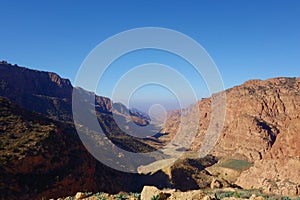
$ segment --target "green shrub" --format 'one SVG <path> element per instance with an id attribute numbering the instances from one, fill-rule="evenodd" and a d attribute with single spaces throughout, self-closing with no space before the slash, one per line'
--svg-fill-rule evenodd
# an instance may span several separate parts
<path id="1" fill-rule="evenodd" d="M 278 198 L 274 197 L 265 197 L 266 200 L 278 200 Z"/>
<path id="2" fill-rule="evenodd" d="M 221 193 L 217 193 L 216 195 L 217 199 L 220 199 L 228 197 L 233 197 L 234 196 L 234 192 L 223 192 Z"/>
<path id="3" fill-rule="evenodd" d="M 95 193 L 95 196 L 100 196 L 104 193 L 102 192 L 99 192 Z"/>
<path id="4" fill-rule="evenodd" d="M 94 193 L 90 192 L 85 192 L 86 197 L 87 196 L 90 196 Z"/>
<path id="5" fill-rule="evenodd" d="M 127 195 L 121 194 L 119 194 L 116 196 L 117 200 L 124 200 L 128 198 Z"/>
<path id="6" fill-rule="evenodd" d="M 155 195 L 151 197 L 151 200 L 159 200 L 160 198 L 160 196 L 159 195 Z"/>
<path id="7" fill-rule="evenodd" d="M 141 198 L 141 194 L 139 193 L 131 193 L 129 194 L 135 198 L 141 199 L 139 198 Z"/>
<path id="8" fill-rule="evenodd" d="M 236 190 L 233 194 L 233 197 L 240 198 L 241 196 L 242 195 L 238 192 Z"/>

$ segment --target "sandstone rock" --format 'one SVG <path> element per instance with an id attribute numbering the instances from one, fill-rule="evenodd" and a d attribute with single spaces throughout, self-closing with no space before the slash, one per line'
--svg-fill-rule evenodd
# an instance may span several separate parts
<path id="1" fill-rule="evenodd" d="M 242 187 L 249 188 L 269 188 L 273 193 L 282 194 L 297 193 L 296 185 L 300 185 L 300 133 L 300 97 L 299 93 L 300 89 L 300 78 L 274 78 L 263 81 L 259 80 L 248 81 L 239 86 L 226 90 L 226 118 L 217 143 L 211 152 L 215 156 L 226 158 L 233 158 L 243 160 L 247 160 L 255 165 L 240 175 L 236 172 L 236 177 L 230 177 L 231 180 L 237 179 L 236 183 Z M 199 108 L 200 115 L 198 132 L 190 148 L 197 151 L 201 148 L 203 139 L 207 133 L 208 128 L 212 120 L 212 109 L 217 109 L 217 107 L 212 108 L 212 97 L 200 101 L 194 106 Z M 162 132 L 169 133 L 170 138 L 175 137 L 180 127 L 180 118 L 181 114 L 177 112 L 172 112 L 168 116 Z M 191 112 L 191 119 L 195 118 L 195 113 Z M 263 181 L 267 179 L 269 183 Z"/>
<path id="2" fill-rule="evenodd" d="M 191 194 L 192 198 L 190 199 L 194 200 L 197 200 L 203 198 L 204 194 L 203 192 L 198 190 L 199 191 L 196 191 L 192 192 L 192 196 Z"/>
<path id="3" fill-rule="evenodd" d="M 178 191 L 169 193 L 172 195 L 167 199 L 174 200 L 179 200 L 177 199 L 184 200 L 197 200 L 202 199 L 205 195 L 203 191 L 199 190 L 189 190 L 191 191 L 184 192 L 180 192 Z"/>
<path id="4" fill-rule="evenodd" d="M 144 187 L 141 194 L 141 200 L 151 200 L 152 197 L 158 194 L 161 200 L 167 199 L 170 200 L 197 200 L 202 199 L 205 195 L 203 191 L 201 190 L 192 190 L 184 192 L 178 191 L 174 189 L 168 189 L 160 190 L 153 186 L 144 186 Z"/>
<path id="5" fill-rule="evenodd" d="M 273 193 L 283 195 L 298 195 L 297 185 L 299 185 L 300 179 L 299 180 L 300 174 L 300 161 L 296 158 L 292 158 L 287 157 L 279 159 L 268 159 L 260 161 L 255 162 L 253 167 L 251 167 L 248 171 L 244 171 L 238 179 L 236 183 L 242 187 L 247 189 L 251 189 L 253 187 L 259 188 L 260 187 L 264 188 L 264 192 L 269 193 Z"/>
<path id="6" fill-rule="evenodd" d="M 159 189 L 154 186 L 144 186 L 142 191 L 141 194 L 141 200 L 151 200 L 151 196 L 152 197 L 156 195 L 159 195 L 161 191 Z"/>
<path id="7" fill-rule="evenodd" d="M 212 200 L 212 198 L 208 195 L 204 197 L 203 196 L 202 200 Z"/>
<path id="8" fill-rule="evenodd" d="M 216 177 L 221 178 L 228 181 L 228 182 L 232 183 L 236 182 L 237 178 L 240 176 L 241 172 L 241 170 L 233 169 L 228 168 L 220 166 L 217 164 L 207 168 L 205 169 L 211 174 Z"/>
<path id="9" fill-rule="evenodd" d="M 257 196 L 254 194 L 248 199 L 251 200 L 265 200 L 265 198 L 261 196 Z"/>
<path id="10" fill-rule="evenodd" d="M 169 193 L 161 192 L 159 194 L 159 200 L 164 200 L 169 199 L 167 198 L 171 195 Z"/>
<path id="11" fill-rule="evenodd" d="M 82 199 L 86 197 L 85 193 L 79 192 L 77 192 L 75 196 L 75 199 Z"/>
<path id="12" fill-rule="evenodd" d="M 228 188 L 223 188 L 222 191 L 229 192 L 236 192 L 236 189 L 235 188 L 227 187 Z"/>
<path id="13" fill-rule="evenodd" d="M 172 183 L 180 190 L 183 191 L 193 190 L 201 188 L 208 188 L 213 178 L 208 172 L 204 170 L 204 166 L 201 165 L 201 159 L 179 159 L 172 165 L 170 170 Z"/>
<path id="14" fill-rule="evenodd" d="M 220 188 L 222 187 L 222 185 L 221 181 L 218 180 L 214 178 L 211 183 L 210 186 L 211 189 Z"/>

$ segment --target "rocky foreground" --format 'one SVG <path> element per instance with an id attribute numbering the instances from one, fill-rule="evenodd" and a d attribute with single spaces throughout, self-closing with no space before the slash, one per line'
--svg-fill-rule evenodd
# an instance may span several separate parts
<path id="1" fill-rule="evenodd" d="M 289 197 L 287 196 L 281 196 L 261 193 L 259 190 L 247 190 L 232 188 L 215 189 L 197 190 L 193 190 L 182 192 L 178 190 L 172 189 L 168 189 L 160 190 L 153 186 L 144 186 L 142 193 L 125 193 L 113 194 L 115 195 L 99 192 L 94 194 L 87 192 L 79 192 L 74 196 L 70 196 L 63 198 L 58 198 L 58 200 L 74 200 L 78 199 L 87 200 L 140 200 L 221 200 L 240 200 L 244 199 L 255 200 L 271 200 L 275 199 L 286 200 L 300 200 L 300 196 Z"/>

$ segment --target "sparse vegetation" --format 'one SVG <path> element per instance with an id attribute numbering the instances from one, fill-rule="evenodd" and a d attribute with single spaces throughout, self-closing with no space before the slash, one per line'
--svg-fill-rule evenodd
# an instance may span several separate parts
<path id="1" fill-rule="evenodd" d="M 85 194 L 87 197 L 92 195 L 94 193 L 90 192 L 85 192 Z"/>
<path id="2" fill-rule="evenodd" d="M 224 191 L 220 190 L 216 192 L 217 191 L 211 191 L 207 193 L 211 195 L 214 193 L 218 200 L 219 199 L 228 198 L 232 197 L 246 199 L 250 198 L 253 194 L 256 196 L 261 196 L 265 198 L 265 199 L 272 200 L 278 200 L 278 197 L 275 198 L 275 196 L 267 195 L 260 192 L 262 191 L 254 189 L 249 190 L 239 189 L 240 190 L 232 191 Z"/>
<path id="3" fill-rule="evenodd" d="M 125 194 L 118 194 L 117 196 L 116 194 L 116 199 L 119 200 L 124 200 L 128 199 L 128 196 Z"/>
<path id="4" fill-rule="evenodd" d="M 151 200 L 159 200 L 160 198 L 160 196 L 159 195 L 155 195 L 151 197 Z"/>
<path id="5" fill-rule="evenodd" d="M 217 200 L 218 199 L 222 199 L 228 197 L 233 197 L 234 192 L 219 192 L 221 193 L 216 193 Z"/>
<path id="6" fill-rule="evenodd" d="M 129 195 L 134 197 L 135 198 L 140 199 L 141 197 L 141 193 L 129 193 Z"/>
<path id="7" fill-rule="evenodd" d="M 95 197 L 96 195 L 97 197 L 102 195 L 104 193 L 102 192 L 99 192 L 95 193 Z"/>

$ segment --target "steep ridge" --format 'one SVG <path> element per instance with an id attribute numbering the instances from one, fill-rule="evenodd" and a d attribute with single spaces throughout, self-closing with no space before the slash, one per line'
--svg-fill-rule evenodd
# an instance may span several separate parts
<path id="1" fill-rule="evenodd" d="M 77 191 L 103 191 L 111 193 L 117 193 L 121 191 L 125 191 L 129 192 L 140 191 L 145 184 L 158 185 L 168 185 L 168 180 L 167 176 L 160 172 L 150 176 L 127 173 L 118 171 L 106 166 L 95 159 L 86 149 L 82 144 L 72 124 L 59 122 L 39 114 L 25 110 L 4 98 L 0 97 L 0 199 L 48 199 L 63 196 L 75 195 Z"/>
<path id="2" fill-rule="evenodd" d="M 92 191 L 106 191 L 112 193 L 122 191 L 134 191 L 141 190 L 144 182 L 155 184 L 156 180 L 150 177 L 125 173 L 114 170 L 99 162 L 86 150 L 79 138 L 72 121 L 72 92 L 73 88 L 69 81 L 61 78 L 54 73 L 42 72 L 12 65 L 5 62 L 0 62 L 0 119 L 1 157 L 0 198 L 9 199 L 33 199 L 39 199 L 43 196 L 48 198 L 52 197 L 69 195 L 79 190 Z M 144 152 L 153 151 L 154 148 L 145 143 L 142 138 L 136 138 L 126 134 L 114 121 L 112 114 L 112 102 L 108 98 L 95 96 L 95 102 L 88 102 L 96 107 L 90 108 L 95 111 L 100 125 L 104 130 L 107 136 L 115 145 L 132 152 Z M 74 88 L 82 93 L 84 98 L 94 94 L 79 88 Z M 147 118 L 140 118 L 136 110 L 134 117 L 140 122 L 146 123 Z M 85 132 L 90 138 L 95 133 L 87 128 Z M 159 182 L 163 183 L 168 178 L 164 178 Z M 126 116 L 127 121 L 131 116 Z M 157 178 L 165 176 L 162 174 Z"/>
<path id="3" fill-rule="evenodd" d="M 52 72 L 45 72 L 26 68 L 10 64 L 4 61 L 0 61 L 0 96 L 4 96 L 25 109 L 43 114 L 52 118 L 65 121 L 72 122 L 72 97 L 73 87 L 68 79 L 61 78 L 60 76 Z M 91 95 L 95 96 L 95 103 L 94 101 L 96 111 L 100 113 L 112 113 L 112 101 L 108 98 L 96 95 L 80 88 L 73 88 L 79 90 L 85 95 Z M 132 117 L 144 124 L 148 123 L 151 120 L 146 116 L 135 109 L 132 113 Z"/>
<path id="4" fill-rule="evenodd" d="M 289 190 L 294 194 L 299 193 L 300 175 L 300 131 L 299 127 L 300 121 L 300 78 L 274 78 L 263 81 L 259 80 L 251 80 L 239 86 L 226 90 L 226 116 L 223 128 L 217 143 L 211 152 L 211 154 L 220 158 L 228 158 L 242 160 L 246 160 L 254 164 L 250 169 L 242 173 L 237 182 L 241 186 L 247 188 L 258 188 L 262 187 L 267 188 L 268 192 L 285 193 Z M 200 110 L 199 131 L 190 148 L 196 151 L 200 149 L 202 141 L 211 120 L 211 98 L 201 100 L 197 104 Z M 171 112 L 165 124 L 162 133 L 169 133 L 172 139 L 177 132 L 180 122 L 180 112 Z"/>
<path id="5" fill-rule="evenodd" d="M 133 121 L 138 125 L 143 126 L 149 124 L 150 120 L 147 116 L 138 112 L 139 111 L 123 113 L 119 112 L 112 105 L 119 105 L 127 109 L 124 105 L 113 103 L 109 98 L 98 96 L 93 93 L 80 88 L 73 88 L 69 80 L 62 78 L 56 74 L 51 72 L 44 72 L 30 69 L 10 64 L 4 61 L 0 62 L 0 95 L 9 99 L 9 100 L 27 110 L 37 112 L 53 119 L 71 123 L 73 123 L 72 102 L 72 93 L 75 89 L 82 97 L 82 101 L 77 104 L 91 104 L 91 110 L 95 110 L 101 124 L 101 118 L 111 118 L 111 122 L 116 118 L 121 118 L 122 126 L 128 125 L 128 121 Z M 118 129 L 117 131 L 106 131 L 111 136 L 117 135 L 119 136 L 123 136 L 129 140 L 135 141 L 141 139 L 132 137 L 123 130 Z M 85 102 L 86 99 L 92 99 L 93 102 Z M 114 112 L 114 117 L 112 115 Z"/>

